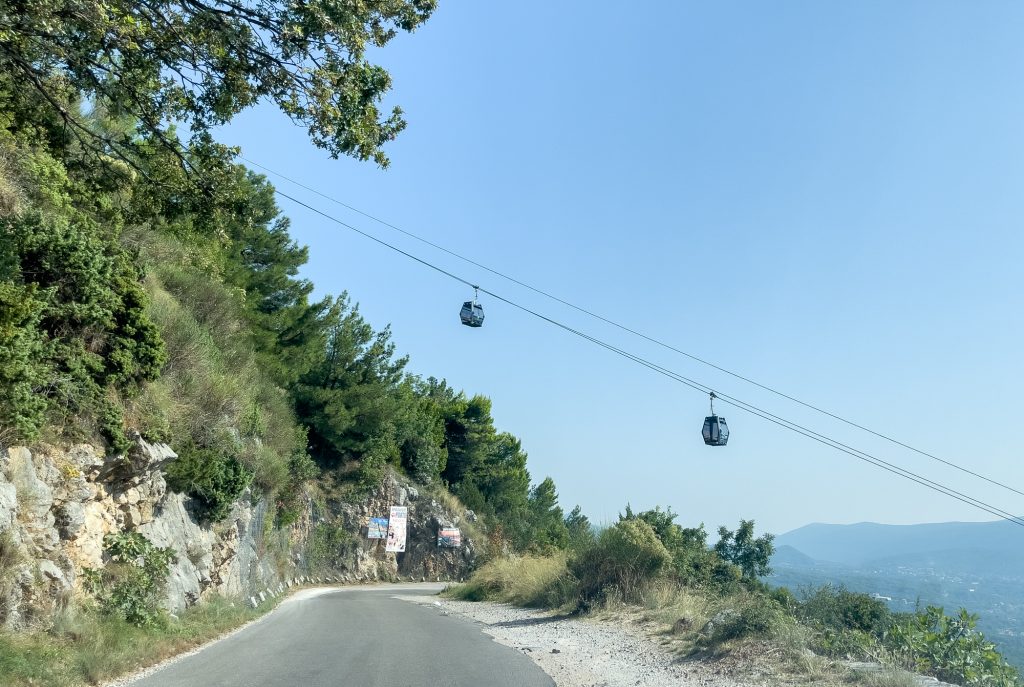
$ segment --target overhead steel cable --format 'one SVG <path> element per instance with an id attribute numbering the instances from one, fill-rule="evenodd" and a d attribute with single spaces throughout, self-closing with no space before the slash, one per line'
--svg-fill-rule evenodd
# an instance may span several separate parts
<path id="1" fill-rule="evenodd" d="M 274 190 L 277 194 L 329 220 L 454 280 L 478 290 L 506 304 L 678 382 L 702 393 L 715 392 L 716 396 L 732 406 L 802 435 L 829 447 L 991 514 L 1024 527 L 1024 519 L 979 499 L 975 498 L 881 459 L 734 397 L 715 390 L 709 386 L 675 372 L 540 313 L 472 282 L 402 249 L 279 190 Z"/>
<path id="2" fill-rule="evenodd" d="M 968 505 L 978 508 L 998 517 L 1024 526 L 1024 519 L 1011 513 L 908 470 L 791 421 L 773 414 L 768 411 L 716 390 L 709 386 L 645 359 L 560 322 L 481 287 L 480 291 L 500 301 L 560 328 L 698 391 L 706 394 L 714 392 L 717 398 L 739 409 L 812 439 L 830 447 L 956 499 Z"/>
<path id="3" fill-rule="evenodd" d="M 561 298 L 553 294 L 479 262 L 435 242 L 431 241 L 328 195 L 316 189 L 241 155 L 239 158 L 256 167 L 327 200 L 424 244 L 567 307 L 699 363 L 826 416 L 986 482 L 1023 496 L 1024 491 L 923 450 L 816 405 L 802 400 L 676 347 L 670 344 Z"/>

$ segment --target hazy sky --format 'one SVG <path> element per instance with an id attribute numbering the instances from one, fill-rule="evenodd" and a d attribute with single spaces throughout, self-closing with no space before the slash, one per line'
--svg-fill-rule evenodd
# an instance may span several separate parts
<path id="1" fill-rule="evenodd" d="M 387 149 L 393 164 L 387 171 L 349 159 L 332 161 L 276 110 L 266 106 L 241 117 L 219 136 L 257 161 L 390 222 L 708 360 L 1024 490 L 1022 263 L 1024 256 L 1024 5 L 1018 2 L 536 2 L 499 3 L 446 0 L 421 32 L 399 38 L 376 57 L 394 76 L 393 102 L 402 106 L 410 125 Z M 554 477 L 567 510 L 578 502 L 595 521 L 613 518 L 628 500 L 635 509 L 671 504 L 684 524 L 733 524 L 745 517 L 776 533 L 810 522 L 991 520 L 981 512 L 722 404 L 733 433 L 726 448 L 705 447 L 699 435 L 708 398 L 502 304 L 485 299 L 486 325 L 474 331 L 457 323 L 466 288 L 284 200 L 295 238 L 311 248 L 306 274 L 321 292 L 349 291 L 373 326 L 391 325 L 400 351 L 411 355 L 410 370 L 492 398 L 497 425 L 522 437 L 533 478 Z M 271 177 L 281 189 L 503 295 L 698 380 L 1010 511 L 1024 514 L 1024 499 L 872 437 L 593 320 L 403 237 L 382 226 Z"/>

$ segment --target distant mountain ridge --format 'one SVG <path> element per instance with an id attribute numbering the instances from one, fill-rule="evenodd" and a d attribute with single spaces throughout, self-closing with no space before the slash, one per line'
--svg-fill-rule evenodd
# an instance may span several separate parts
<path id="1" fill-rule="evenodd" d="M 922 556 L 946 552 L 937 559 L 948 564 L 960 557 L 955 552 L 982 554 L 987 564 L 994 565 L 1004 563 L 1008 566 L 1024 564 L 1024 528 L 1009 521 L 989 522 L 955 522 L 912 525 L 888 525 L 873 523 L 842 525 L 813 523 L 778 536 L 775 541 L 777 548 L 790 547 L 816 561 L 862 566 L 875 561 L 885 560 L 895 563 L 906 556 L 920 561 Z"/>

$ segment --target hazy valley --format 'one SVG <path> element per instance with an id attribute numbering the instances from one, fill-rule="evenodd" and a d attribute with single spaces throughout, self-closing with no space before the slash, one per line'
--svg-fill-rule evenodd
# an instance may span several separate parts
<path id="1" fill-rule="evenodd" d="M 765 579 L 771 584 L 788 587 L 799 595 L 800 589 L 830 583 L 883 598 L 893 611 L 913 611 L 917 606 L 938 605 L 951 612 L 962 606 L 980 616 L 979 627 L 988 638 L 996 642 L 1007 659 L 1019 667 L 1024 666 L 1024 546 L 1024 539 L 1012 522 L 944 523 L 902 526 L 862 523 L 851 525 L 811 524 L 779 536 L 772 561 L 773 573 Z"/>

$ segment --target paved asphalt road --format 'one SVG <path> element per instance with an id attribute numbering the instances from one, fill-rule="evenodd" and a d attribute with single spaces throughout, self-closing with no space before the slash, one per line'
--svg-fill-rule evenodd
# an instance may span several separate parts
<path id="1" fill-rule="evenodd" d="M 501 687 L 554 687 L 553 681 L 521 652 L 494 642 L 478 626 L 460 617 L 443 615 L 438 609 L 392 598 L 393 594 L 436 594 L 437 586 L 395 586 L 375 588 L 346 588 L 312 597 L 286 600 L 272 615 L 240 632 L 131 684 L 135 687 Z"/>

